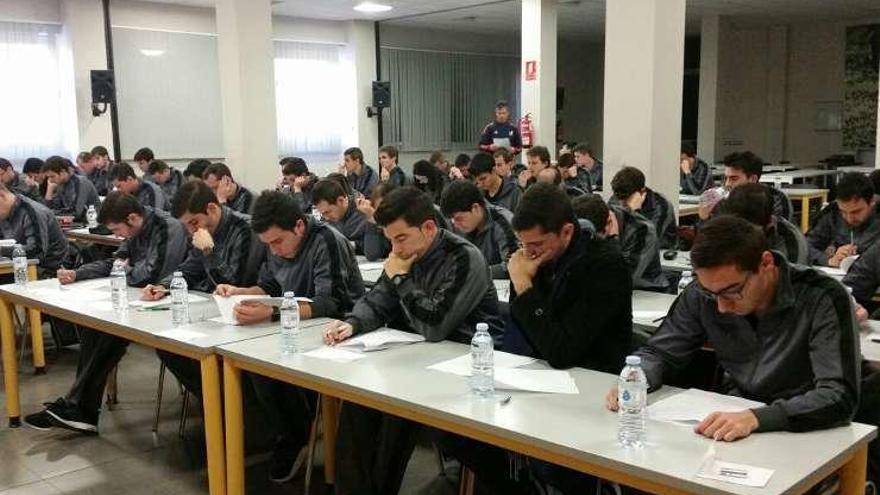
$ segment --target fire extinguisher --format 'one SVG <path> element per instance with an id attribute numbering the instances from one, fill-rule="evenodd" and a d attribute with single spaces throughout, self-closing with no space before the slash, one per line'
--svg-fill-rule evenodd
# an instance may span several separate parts
<path id="1" fill-rule="evenodd" d="M 519 119 L 519 130 L 522 144 L 523 148 L 530 148 L 532 145 L 534 137 L 533 135 L 534 131 L 532 124 L 531 118 L 531 114 L 529 112 Z"/>

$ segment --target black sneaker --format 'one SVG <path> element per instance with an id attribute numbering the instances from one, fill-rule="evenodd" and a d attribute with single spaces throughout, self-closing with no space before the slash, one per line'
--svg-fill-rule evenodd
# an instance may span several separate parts
<path id="1" fill-rule="evenodd" d="M 289 481 L 295 477 L 304 464 L 307 458 L 308 446 L 295 445 L 290 442 L 281 441 L 277 443 L 272 459 L 269 476 L 270 480 L 276 483 L 284 483 Z"/>
<path id="2" fill-rule="evenodd" d="M 70 404 L 64 398 L 60 398 L 47 406 L 46 412 L 55 422 L 59 426 L 75 431 L 86 434 L 97 435 L 97 428 L 98 414 L 95 413 L 91 415 L 83 413 L 76 407 Z"/>
<path id="3" fill-rule="evenodd" d="M 46 409 L 42 410 L 42 411 L 25 416 L 24 423 L 31 428 L 42 431 L 47 431 L 53 428 L 55 425 L 53 418 L 49 415 Z M 47 407 L 53 403 L 44 403 L 43 405 Z"/>

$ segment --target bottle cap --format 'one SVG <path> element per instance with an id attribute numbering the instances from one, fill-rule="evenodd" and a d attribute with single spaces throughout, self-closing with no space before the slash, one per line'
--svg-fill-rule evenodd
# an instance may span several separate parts
<path id="1" fill-rule="evenodd" d="M 294 292 L 292 291 L 287 291 L 283 293 L 283 297 L 286 299 L 289 298 L 294 298 L 295 296 Z"/>
<path id="2" fill-rule="evenodd" d="M 682 277 L 692 277 L 692 271 L 691 271 L 687 270 L 689 271 L 684 271 Z"/>
<path id="3" fill-rule="evenodd" d="M 183 275 L 181 271 L 177 271 L 173 272 L 173 277 L 182 277 Z"/>
<path id="4" fill-rule="evenodd" d="M 630 355 L 626 357 L 626 365 L 631 366 L 637 366 L 641 364 L 641 358 L 638 356 L 634 355 Z"/>
<path id="5" fill-rule="evenodd" d="M 476 326 L 476 330 L 479 331 L 488 331 L 488 327 L 489 328 L 487 323 L 478 323 Z"/>

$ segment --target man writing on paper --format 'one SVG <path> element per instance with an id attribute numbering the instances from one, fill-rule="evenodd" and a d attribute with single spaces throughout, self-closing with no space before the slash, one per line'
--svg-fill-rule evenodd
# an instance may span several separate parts
<path id="1" fill-rule="evenodd" d="M 384 272 L 375 287 L 358 302 L 345 320 L 332 322 L 325 331 L 325 343 L 332 345 L 359 334 L 368 333 L 396 321 L 422 335 L 429 341 L 451 340 L 465 343 L 470 341 L 477 323 L 487 322 L 493 335 L 500 335 L 502 328 L 496 293 L 486 261 L 476 247 L 452 233 L 436 226 L 434 207 L 429 196 L 412 187 L 394 189 L 385 197 L 375 214 L 376 222 L 384 227 L 384 234 L 392 242 L 392 251 L 385 263 Z M 420 428 L 414 423 L 347 402 L 342 409 L 339 425 L 336 490 L 338 494 L 396 494 Z"/>
<path id="2" fill-rule="evenodd" d="M 880 237 L 880 215 L 872 182 L 863 173 L 846 173 L 839 179 L 836 190 L 836 199 L 822 210 L 806 236 L 810 252 L 809 257 L 811 264 L 838 267 L 845 258 L 866 252 Z"/>
<path id="3" fill-rule="evenodd" d="M 36 259 L 40 262 L 37 267 L 40 278 L 51 278 L 67 256 L 68 250 L 68 243 L 52 211 L 42 204 L 20 193 L 13 192 L 0 184 L 0 234 L 5 239 L 13 239 L 24 247 L 28 259 Z M 11 248 L 3 248 L 3 253 L 8 256 L 11 254 Z M 10 276 L 6 281 L 12 281 Z"/>
<path id="4" fill-rule="evenodd" d="M 157 282 L 171 273 L 182 261 L 188 249 L 188 240 L 183 225 L 166 214 L 141 205 L 135 197 L 120 191 L 114 191 L 108 195 L 100 212 L 98 221 L 107 226 L 112 233 L 125 239 L 111 259 L 92 262 L 74 270 L 59 269 L 57 274 L 60 284 L 69 284 L 76 281 L 109 276 L 115 259 L 126 260 L 127 282 L 129 286 L 140 287 Z M 81 346 L 75 381 L 67 396 L 47 404 L 46 410 L 26 416 L 25 422 L 33 428 L 44 430 L 57 426 L 88 434 L 96 434 L 101 400 L 109 373 L 122 359 L 129 342 L 113 335 L 83 328 L 80 337 Z"/>
<path id="5" fill-rule="evenodd" d="M 713 412 L 695 427 L 696 433 L 723 441 L 733 441 L 757 432 L 780 431 L 808 431 L 844 425 L 854 419 L 877 425 L 877 387 L 864 380 L 860 363 L 858 332 L 849 295 L 840 283 L 816 270 L 791 264 L 779 253 L 768 250 L 765 236 L 761 229 L 738 217 L 721 215 L 704 224 L 697 235 L 690 255 L 697 278 L 679 297 L 656 334 L 638 351 L 651 391 L 661 387 L 665 376 L 685 367 L 707 342 L 714 349 L 719 364 L 725 371 L 724 392 L 767 403 L 767 406 L 736 412 Z M 607 394 L 607 408 L 617 410 L 617 387 Z M 876 442 L 871 445 L 871 459 L 878 459 Z"/>
<path id="6" fill-rule="evenodd" d="M 258 281 L 255 286 L 237 286 L 221 283 L 217 287 L 216 293 L 222 296 L 245 295 L 281 297 L 285 291 L 293 291 L 296 296 L 308 298 L 312 302 L 299 302 L 300 319 L 324 317 L 338 318 L 352 309 L 355 300 L 363 296 L 364 288 L 353 250 L 339 232 L 322 222 L 315 221 L 304 214 L 293 197 L 282 192 L 265 191 L 255 200 L 251 222 L 253 230 L 269 252 L 259 271 Z M 308 426 L 314 414 L 315 395 L 302 389 L 264 378 L 251 376 L 258 401 L 267 414 L 278 437 L 269 477 L 275 482 L 285 482 L 294 477 L 305 460 Z M 257 302 L 244 301 L 234 306 L 234 316 L 239 323 L 249 325 L 279 319 L 278 308 Z"/>

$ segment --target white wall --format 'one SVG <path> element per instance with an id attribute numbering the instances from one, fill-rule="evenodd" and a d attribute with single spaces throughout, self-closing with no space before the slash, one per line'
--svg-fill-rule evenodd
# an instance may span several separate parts
<path id="1" fill-rule="evenodd" d="M 561 136 L 564 141 L 589 142 L 598 156 L 602 156 L 603 133 L 604 59 L 604 43 L 569 40 L 564 39 L 559 41 L 557 80 L 558 85 L 565 88 L 565 100 L 563 108 L 557 116 L 562 122 Z"/>
<path id="2" fill-rule="evenodd" d="M 61 23 L 61 13 L 59 0 L 0 0 L 0 20 L 5 21 L 28 22 Z"/>

